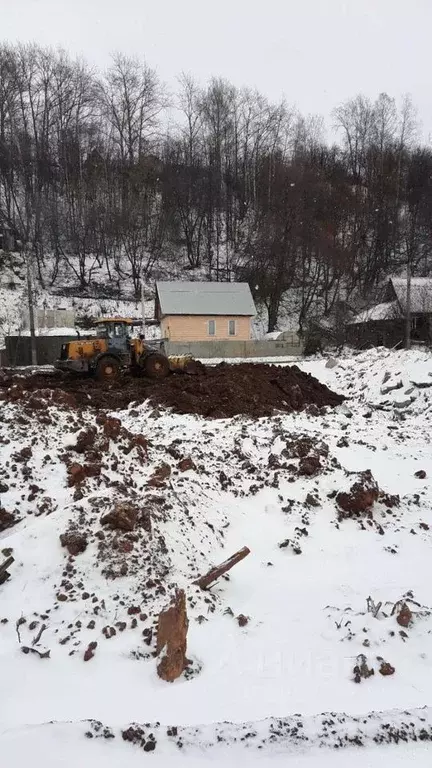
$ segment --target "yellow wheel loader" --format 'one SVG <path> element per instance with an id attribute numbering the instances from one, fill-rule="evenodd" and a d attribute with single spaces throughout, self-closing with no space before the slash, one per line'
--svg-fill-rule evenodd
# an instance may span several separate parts
<path id="1" fill-rule="evenodd" d="M 152 379 L 163 379 L 171 372 L 198 373 L 203 366 L 190 356 L 167 357 L 164 353 L 147 343 L 142 336 L 138 338 L 131 338 L 132 326 L 141 325 L 139 321 L 119 317 L 99 318 L 95 323 L 99 333 L 93 338 L 78 339 L 62 345 L 60 357 L 55 363 L 55 367 L 60 370 L 78 373 L 86 373 L 104 381 L 114 380 L 118 378 L 122 370 L 126 368 L 133 374 L 138 376 L 143 375 Z"/>

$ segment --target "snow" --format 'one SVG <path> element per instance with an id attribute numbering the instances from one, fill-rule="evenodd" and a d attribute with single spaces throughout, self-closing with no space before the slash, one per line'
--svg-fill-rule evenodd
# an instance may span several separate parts
<path id="1" fill-rule="evenodd" d="M 51 405 L 52 423 L 43 429 L 18 403 L 0 402 L 3 471 L 10 488 L 0 496 L 4 509 L 20 509 L 21 522 L 0 534 L 1 548 L 13 548 L 15 560 L 9 581 L 0 587 L 0 616 L 9 620 L 0 626 L 0 677 L 7 702 L 1 714 L 0 736 L 5 764 L 20 765 L 39 751 L 45 757 L 33 765 L 135 764 L 144 757 L 139 747 L 121 742 L 120 730 L 132 722 L 160 724 L 155 760 L 162 765 L 253 762 L 276 765 L 288 756 L 293 765 L 324 766 L 347 762 L 372 767 L 385 758 L 393 765 L 426 765 L 427 745 L 377 746 L 372 737 L 381 722 L 396 725 L 404 720 L 431 725 L 432 703 L 431 611 L 430 570 L 432 511 L 430 420 L 432 409 L 432 357 L 428 351 L 391 352 L 380 348 L 342 359 L 334 369 L 325 368 L 325 359 L 301 362 L 301 367 L 348 397 L 347 404 L 313 417 L 305 412 L 255 420 L 240 418 L 216 421 L 161 412 L 144 403 L 114 414 L 131 433 L 151 436 L 148 464 L 141 466 L 134 451 L 126 455 L 112 442 L 109 454 L 124 461 L 122 469 L 104 468 L 101 483 L 89 479 L 89 495 L 75 502 L 61 454 L 77 438 L 68 412 Z M 145 501 L 147 480 L 162 460 L 173 467 L 166 494 L 172 507 L 170 515 L 158 520 L 157 534 L 164 535 L 170 558 L 169 579 L 193 594 L 191 578 L 246 544 L 252 553 L 213 589 L 213 610 L 199 594 L 189 612 L 188 654 L 200 674 L 168 685 L 157 677 L 154 658 L 132 659 L 131 652 L 143 646 L 140 627 L 106 640 L 100 630 L 124 617 L 117 596 L 128 606 L 144 588 L 139 572 L 111 581 L 102 574 L 95 542 L 74 561 L 87 592 L 96 594 L 103 606 L 96 617 L 90 600 L 56 602 L 66 557 L 58 537 L 83 509 L 89 515 L 95 499 L 106 505 L 121 493 L 110 482 L 126 482 Z M 385 493 L 401 495 L 400 507 L 391 510 L 377 502 L 371 526 L 350 519 L 338 523 L 333 493 L 351 487 L 352 473 L 369 468 Z M 269 470 L 269 454 L 279 455 L 291 436 L 301 434 L 329 445 L 323 473 L 291 482 L 287 471 Z M 235 738 L 249 726 L 263 738 L 271 726 L 265 718 L 288 718 L 299 712 L 309 740 L 303 747 L 281 737 L 258 746 L 253 739 L 248 748 Z M 322 739 L 322 712 L 338 713 L 337 733 L 362 733 L 365 750 L 315 749 Z M 49 615 L 39 648 L 52 650 L 49 660 L 21 653 L 15 624 L 22 615 L 21 644 L 30 645 L 36 632 L 28 629 L 34 613 Z M 13 456 L 31 441 L 31 481 L 13 483 Z M 402 598 L 412 599 L 413 622 L 403 637 L 391 609 Z M 85 739 L 85 719 L 97 719 L 113 729 L 116 739 Z M 365 654 L 376 675 L 355 685 L 352 671 L 359 654 Z M 193 458 L 198 470 L 179 474 L 167 446 Z M 183 753 L 165 739 L 166 725 L 184 727 Z M 99 642 L 94 660 L 84 664 L 83 652 L 93 638 Z M 377 656 L 394 665 L 393 677 L 380 676 Z M 40 496 L 50 497 L 52 513 L 36 515 Z M 59 643 L 78 619 L 83 628 L 64 644 Z M 367 598 L 383 605 L 375 618 L 367 608 Z M 29 500 L 28 482 L 42 489 L 36 500 Z M 81 426 L 95 424 L 92 413 L 83 410 Z M 319 507 L 304 505 L 308 493 L 319 496 Z M 154 616 L 168 601 L 162 595 L 151 608 Z M 241 629 L 234 617 L 242 612 L 250 621 Z M 279 544 L 288 539 L 301 549 L 301 554 Z M 219 478 L 223 470 L 230 484 L 222 488 Z M 414 476 L 419 469 L 427 471 L 425 481 Z M 96 619 L 96 630 L 86 629 L 90 618 Z M 22 415 L 31 423 L 19 425 Z"/>
<path id="2" fill-rule="evenodd" d="M 61 723 L 57 724 L 11 729 L 2 737 L 2 752 L 4 764 L 10 766 L 25 766 L 30 763 L 35 768 L 57 768 L 65 766 L 83 766 L 90 765 L 116 768 L 120 765 L 125 765 L 129 768 L 142 768 L 146 756 L 139 750 L 116 740 L 93 739 L 89 740 L 83 738 L 83 725 Z M 405 768 L 414 764 L 418 768 L 430 768 L 430 746 L 419 744 L 415 746 L 402 744 L 377 748 L 334 750 L 330 752 L 316 749 L 305 752 L 301 750 L 289 754 L 289 765 L 293 768 L 344 768 L 347 764 L 354 768 L 381 768 L 384 760 L 394 768 Z M 227 768 L 236 768 L 244 759 L 243 749 L 231 746 L 219 748 L 216 754 L 206 752 L 173 754 L 172 750 L 162 753 L 154 752 L 148 758 L 156 768 L 201 768 L 209 765 L 223 766 Z M 263 768 L 284 768 L 287 764 L 287 753 L 274 753 L 270 755 L 249 751 L 246 764 Z"/>
<path id="3" fill-rule="evenodd" d="M 400 310 L 396 301 L 392 302 L 387 302 L 375 305 L 363 311 L 357 315 L 348 322 L 349 325 L 353 325 L 368 322 L 377 321 L 399 317 L 400 315 Z"/>
<path id="4" fill-rule="evenodd" d="M 40 327 L 35 329 L 35 335 L 40 336 L 77 336 L 78 334 L 77 329 L 70 327 L 52 327 L 48 328 Z M 21 330 L 19 335 L 24 336 L 30 336 L 30 330 Z"/>
<path id="5" fill-rule="evenodd" d="M 267 357 L 239 358 L 214 357 L 210 358 L 196 358 L 205 364 L 211 366 L 217 365 L 223 362 L 228 363 L 231 365 L 244 364 L 245 362 L 252 363 L 261 363 L 273 365 L 298 365 L 301 358 L 297 356 L 289 356 L 281 355 L 283 356 Z"/>

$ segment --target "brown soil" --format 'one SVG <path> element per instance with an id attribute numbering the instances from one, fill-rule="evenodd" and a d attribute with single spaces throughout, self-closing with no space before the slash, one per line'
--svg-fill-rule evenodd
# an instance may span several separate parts
<path id="1" fill-rule="evenodd" d="M 257 418 L 270 415 L 276 410 L 287 412 L 303 410 L 307 405 L 324 406 L 336 406 L 344 400 L 343 396 L 333 392 L 309 374 L 302 372 L 296 365 L 282 367 L 260 364 L 247 363 L 233 365 L 223 364 L 205 368 L 201 374 L 192 376 L 177 374 L 157 382 L 142 378 L 134 378 L 126 375 L 116 382 L 102 383 L 90 378 L 79 378 L 69 375 L 3 376 L 0 382 L 0 390 L 7 399 L 18 400 L 28 397 L 29 392 L 35 393 L 31 399 L 36 401 L 39 394 L 44 396 L 51 390 L 51 398 L 60 404 L 67 404 L 71 395 L 78 407 L 90 406 L 112 410 L 122 410 L 132 403 L 139 404 L 149 398 L 154 405 L 171 408 L 178 413 L 190 413 L 212 418 L 227 418 L 242 414 Z M 60 393 L 67 393 L 68 397 L 59 397 Z"/>

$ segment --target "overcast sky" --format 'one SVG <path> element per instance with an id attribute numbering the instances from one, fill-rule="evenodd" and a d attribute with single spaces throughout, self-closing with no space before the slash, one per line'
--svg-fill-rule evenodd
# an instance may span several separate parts
<path id="1" fill-rule="evenodd" d="M 427 139 L 432 132 L 431 68 L 432 0 L 150 0 L 4 0 L 0 0 L 0 38 L 9 41 L 35 41 L 41 44 L 65 47 L 73 54 L 80 54 L 100 67 L 106 67 L 112 52 L 117 50 L 144 57 L 173 89 L 180 71 L 190 72 L 203 83 L 213 74 L 229 78 L 234 84 L 255 87 L 272 99 L 277 101 L 283 95 L 304 113 L 321 113 L 331 126 L 331 110 L 342 101 L 361 92 L 374 98 L 383 90 L 398 99 L 405 93 L 411 93 L 422 123 L 422 134 Z"/>

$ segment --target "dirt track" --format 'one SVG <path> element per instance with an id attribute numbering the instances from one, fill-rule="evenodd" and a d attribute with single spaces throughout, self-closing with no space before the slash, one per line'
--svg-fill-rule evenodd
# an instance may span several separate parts
<path id="1" fill-rule="evenodd" d="M 92 379 L 78 378 L 68 375 L 46 376 L 41 374 L 30 376 L 4 375 L 0 380 L 0 388 L 7 399 L 19 400 L 25 393 L 48 389 L 68 393 L 69 406 L 75 404 L 79 407 L 92 406 L 99 409 L 119 410 L 127 408 L 132 402 L 138 404 L 149 398 L 153 404 L 171 408 L 178 413 L 190 413 L 212 418 L 226 418 L 241 414 L 258 417 L 271 415 L 275 410 L 289 412 L 301 410 L 309 405 L 324 406 L 336 406 L 344 400 L 343 396 L 333 392 L 309 374 L 304 373 L 296 366 L 280 367 L 262 364 L 243 363 L 238 365 L 221 364 L 215 367 L 207 367 L 201 375 L 191 376 L 180 374 L 172 375 L 160 382 L 126 376 L 114 383 L 102 384 Z"/>

